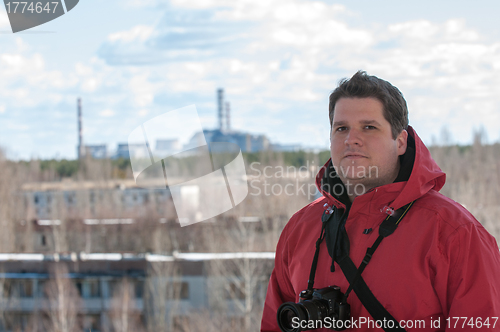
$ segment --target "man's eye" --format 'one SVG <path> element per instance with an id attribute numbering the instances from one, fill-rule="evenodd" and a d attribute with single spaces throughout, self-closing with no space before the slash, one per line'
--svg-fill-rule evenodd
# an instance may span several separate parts
<path id="1" fill-rule="evenodd" d="M 371 125 L 364 126 L 366 127 L 364 128 L 368 129 L 372 130 L 377 128 L 376 127 Z"/>
<path id="2" fill-rule="evenodd" d="M 339 127 L 338 128 L 337 126 L 336 131 L 339 132 L 347 130 L 347 127 L 343 126 Z"/>

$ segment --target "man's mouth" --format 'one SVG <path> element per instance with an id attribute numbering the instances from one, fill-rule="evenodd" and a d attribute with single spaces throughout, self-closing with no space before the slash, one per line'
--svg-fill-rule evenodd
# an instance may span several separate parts
<path id="1" fill-rule="evenodd" d="M 346 154 L 345 154 L 344 158 L 349 159 L 356 159 L 365 158 L 367 157 L 363 155 L 358 153 L 348 153 Z"/>

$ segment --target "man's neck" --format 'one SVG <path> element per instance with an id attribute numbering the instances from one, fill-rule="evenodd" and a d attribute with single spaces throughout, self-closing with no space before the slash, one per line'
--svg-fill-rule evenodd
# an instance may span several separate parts
<path id="1" fill-rule="evenodd" d="M 398 166 L 398 172 L 391 177 L 392 181 L 391 180 L 380 183 L 368 183 L 362 180 L 350 180 L 342 181 L 347 191 L 347 194 L 350 201 L 352 203 L 356 197 L 360 196 L 366 193 L 374 188 L 382 186 L 388 184 L 392 183 L 396 180 L 399 170 Z"/>

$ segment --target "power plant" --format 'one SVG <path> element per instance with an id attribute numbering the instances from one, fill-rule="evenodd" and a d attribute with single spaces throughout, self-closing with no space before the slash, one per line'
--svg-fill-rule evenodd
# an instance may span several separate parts
<path id="1" fill-rule="evenodd" d="M 217 107 L 216 112 L 218 129 L 206 129 L 202 132 L 194 133 L 190 141 L 187 145 L 197 146 L 195 142 L 204 137 L 207 144 L 218 142 L 227 142 L 237 144 L 240 148 L 242 152 L 257 152 L 270 149 L 277 151 L 294 151 L 301 148 L 297 145 L 289 145 L 271 144 L 266 135 L 252 134 L 247 132 L 232 130 L 230 125 L 231 117 L 231 107 L 229 102 L 225 100 L 225 95 L 223 87 L 216 90 L 216 101 Z M 79 160 L 88 156 L 96 159 L 100 159 L 109 157 L 114 158 L 128 158 L 132 155 L 136 155 L 137 150 L 142 149 L 142 145 L 138 144 L 119 143 L 115 152 L 109 156 L 106 144 L 94 145 L 84 145 L 82 117 L 82 105 L 81 98 L 77 98 L 77 105 L 78 131 L 78 140 L 77 155 Z M 177 138 L 158 138 L 155 145 L 155 149 L 160 155 L 162 151 L 181 151 L 183 147 Z"/>
<path id="2" fill-rule="evenodd" d="M 271 145 L 268 138 L 264 135 L 258 135 L 230 129 L 230 103 L 224 100 L 224 90 L 220 87 L 217 91 L 217 105 L 218 129 L 208 130 L 203 130 L 203 133 L 198 133 L 192 137 L 193 140 L 198 139 L 201 134 L 203 134 L 207 143 L 208 144 L 218 142 L 227 142 L 237 144 L 243 152 L 256 152 L 270 149 Z"/>

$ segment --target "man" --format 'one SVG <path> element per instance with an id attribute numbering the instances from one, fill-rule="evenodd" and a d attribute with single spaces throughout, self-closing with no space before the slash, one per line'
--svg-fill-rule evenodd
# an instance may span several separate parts
<path id="1" fill-rule="evenodd" d="M 471 214 L 459 204 L 439 193 L 445 182 L 445 175 L 431 157 L 429 152 L 408 122 L 407 104 L 400 91 L 388 82 L 359 71 L 351 79 L 344 79 L 330 96 L 331 158 L 317 175 L 316 183 L 323 197 L 304 207 L 294 215 L 284 229 L 277 246 L 275 265 L 269 284 L 260 331 L 281 331 L 276 318 L 278 309 L 285 302 L 298 302 L 300 292 L 312 287 L 308 282 L 312 275 L 314 289 L 322 289 L 329 286 L 339 286 L 342 293 L 347 293 L 350 285 L 344 273 L 346 260 L 350 259 L 356 268 L 361 265 L 368 248 L 373 246 L 379 235 L 380 224 L 391 215 L 401 217 L 393 233 L 383 238 L 366 267 L 357 278 L 364 281 L 374 297 L 401 328 L 428 331 L 474 330 L 487 331 L 500 330 L 500 256 L 496 241 Z M 346 301 L 350 306 L 350 328 L 360 332 L 379 328 L 390 329 L 377 322 L 366 306 L 366 294 L 358 295 L 359 286 L 349 293 Z M 316 269 L 311 267 L 324 223 L 326 239 L 319 243 Z M 303 325 L 301 330 L 310 330 L 319 325 Z M 332 331 L 325 327 L 317 331 Z M 351 278 L 357 285 L 362 282 Z"/>

